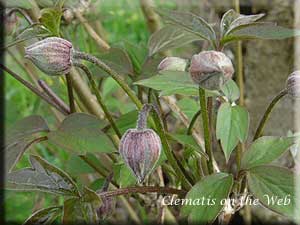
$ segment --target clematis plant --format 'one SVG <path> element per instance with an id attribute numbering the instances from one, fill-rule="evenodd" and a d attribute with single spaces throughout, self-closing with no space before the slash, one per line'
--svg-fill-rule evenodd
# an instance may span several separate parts
<path id="1" fill-rule="evenodd" d="M 297 31 L 258 21 L 264 14 L 250 15 L 242 15 L 232 10 L 227 11 L 223 16 L 218 29 L 214 28 L 202 18 L 191 13 L 166 10 L 157 10 L 158 14 L 169 24 L 153 33 L 149 40 L 147 55 L 140 60 L 136 60 L 136 55 L 127 49 L 114 49 L 98 40 L 107 55 L 97 56 L 78 50 L 77 46 L 57 31 L 59 24 L 49 30 L 49 20 L 41 20 L 48 31 L 58 37 L 47 37 L 25 47 L 25 57 L 46 74 L 55 79 L 66 79 L 69 102 L 69 107 L 44 81 L 38 80 L 39 89 L 2 64 L 2 69 L 11 75 L 54 108 L 63 119 L 56 128 L 50 127 L 43 117 L 32 115 L 16 123 L 8 133 L 5 146 L 6 189 L 29 191 L 39 191 L 63 196 L 63 204 L 41 209 L 33 213 L 24 224 L 50 224 L 56 221 L 65 224 L 82 222 L 88 224 L 100 224 L 118 213 L 117 207 L 124 207 L 131 220 L 137 223 L 141 222 L 139 218 L 145 201 L 159 203 L 154 215 L 162 215 L 161 211 L 166 210 L 169 218 L 176 220 L 174 215 L 179 215 L 180 219 L 193 224 L 208 224 L 218 220 L 222 224 L 229 224 L 234 215 L 249 206 L 247 202 L 254 197 L 267 208 L 292 220 L 296 220 L 294 175 L 291 169 L 269 164 L 277 159 L 297 142 L 297 135 L 286 137 L 264 136 L 264 128 L 276 104 L 287 95 L 293 98 L 299 97 L 299 71 L 292 72 L 283 88 L 272 100 L 266 109 L 253 136 L 249 135 L 249 114 L 246 107 L 239 102 L 239 88 L 234 81 L 235 77 L 233 63 L 224 51 L 228 43 L 250 39 L 281 39 L 300 35 Z M 102 185 L 95 187 L 87 178 L 84 183 L 79 183 L 76 176 L 70 174 L 37 155 L 29 155 L 30 167 L 16 170 L 15 166 L 29 147 L 39 143 L 43 145 L 48 142 L 77 157 L 79 168 L 81 164 L 87 165 L 102 178 Z M 131 102 L 135 108 L 129 113 L 114 112 L 105 97 L 102 89 L 98 87 L 99 78 L 96 73 L 103 73 L 117 84 L 123 92 L 124 101 L 120 100 L 120 109 Z M 184 59 L 175 56 L 169 56 L 161 60 L 160 54 L 174 47 L 179 47 L 194 41 L 205 41 L 209 44 L 207 49 Z M 178 105 L 177 99 L 178 95 L 192 96 L 191 101 L 197 100 L 198 109 L 194 110 L 189 120 Z M 180 208 L 163 205 L 162 195 L 175 195 L 182 203 Z M 184 128 L 170 122 L 166 107 L 178 113 Z M 276 196 L 287 204 L 270 204 L 266 197 Z M 147 62 L 157 61 L 155 70 L 144 72 Z M 127 61 L 120 64 L 116 59 L 124 57 Z M 214 157 L 220 149 L 224 157 Z M 134 197 L 134 202 L 127 198 L 129 194 Z M 145 65 L 140 65 L 137 61 L 145 61 Z M 91 179 L 95 180 L 94 174 L 90 174 Z M 200 199 L 205 199 L 203 204 L 199 203 Z M 124 204 L 114 204 L 120 200 Z M 154 199 L 149 193 L 155 193 Z M 182 147 L 178 152 L 178 144 Z M 129 64 L 134 66 L 127 69 Z M 235 166 L 230 165 L 233 161 Z"/>

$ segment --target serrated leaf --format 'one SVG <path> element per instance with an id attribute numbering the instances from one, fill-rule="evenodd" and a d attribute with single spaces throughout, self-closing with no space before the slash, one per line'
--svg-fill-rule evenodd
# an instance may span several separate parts
<path id="1" fill-rule="evenodd" d="M 61 21 L 62 13 L 61 9 L 57 8 L 45 8 L 41 10 L 41 18 L 39 19 L 42 24 L 51 32 L 53 36 L 60 36 L 60 25 Z"/>
<path id="2" fill-rule="evenodd" d="M 196 40 L 199 40 L 199 36 L 196 35 L 185 31 L 181 28 L 173 25 L 168 25 L 152 34 L 150 38 L 148 43 L 149 51 L 149 56 L 152 56 L 157 53 L 163 51 L 173 48 L 177 48 L 189 43 L 190 43 Z"/>
<path id="3" fill-rule="evenodd" d="M 105 133 L 103 133 L 101 129 L 107 124 L 104 121 L 100 120 L 96 117 L 88 114 L 82 113 L 74 113 L 69 116 L 64 119 L 64 120 L 56 131 L 52 131 L 48 134 L 48 138 L 50 142 L 59 146 L 74 153 L 78 153 L 83 154 L 87 152 L 99 152 L 110 153 L 115 151 L 114 145 L 112 143 Z"/>
<path id="4" fill-rule="evenodd" d="M 56 219 L 56 218 L 62 214 L 62 207 L 60 206 L 52 206 L 54 207 L 45 208 L 38 210 L 31 215 L 24 223 L 23 225 L 49 225 L 53 223 Z"/>
<path id="5" fill-rule="evenodd" d="M 13 190 L 36 191 L 48 192 L 50 193 L 71 196 L 78 196 L 79 194 L 76 186 L 73 180 L 63 171 L 52 165 L 40 157 L 34 155 L 30 155 L 31 168 L 27 168 L 18 170 L 12 172 L 7 175 L 6 180 L 8 183 L 8 188 Z"/>
<path id="6" fill-rule="evenodd" d="M 160 74 L 147 79 L 137 81 L 133 84 L 149 87 L 151 88 L 163 92 L 159 95 L 165 95 L 178 94 L 187 95 L 198 96 L 198 85 L 195 84 L 192 80 L 188 72 L 178 71 L 161 71 Z M 211 91 L 207 91 L 208 95 L 213 95 L 218 93 Z"/>
<path id="7" fill-rule="evenodd" d="M 221 43 L 224 44 L 233 41 L 239 40 L 256 39 L 267 39 L 278 40 L 292 37 L 299 36 L 300 34 L 300 30 L 298 30 L 286 28 L 272 24 L 268 23 L 252 23 L 251 25 L 247 25 L 241 26 L 239 28 L 222 38 Z"/>
<path id="8" fill-rule="evenodd" d="M 213 29 L 205 20 L 200 17 L 189 12 L 179 12 L 177 11 L 156 9 L 156 10 L 162 17 L 171 22 L 179 26 L 183 29 L 196 35 L 206 40 L 213 42 L 215 42 L 216 38 L 216 37 L 215 33 Z"/>
<path id="9" fill-rule="evenodd" d="M 48 126 L 45 120 L 41 116 L 33 115 L 21 120 L 17 122 L 7 131 L 5 141 L 5 145 L 3 149 L 5 158 L 5 173 L 9 172 L 13 169 L 16 164 L 20 159 L 28 147 L 33 143 L 36 138 L 36 135 L 42 132 L 49 132 Z"/>
<path id="10" fill-rule="evenodd" d="M 73 198 L 67 199 L 64 203 L 63 225 L 64 224 L 98 224 L 99 222 L 99 217 L 97 213 L 97 211 L 100 207 L 102 202 L 98 195 L 93 191 L 85 187 L 84 190 L 83 195 L 79 198 Z"/>
<path id="11" fill-rule="evenodd" d="M 188 217 L 189 223 L 194 224 L 205 224 L 213 222 L 216 218 L 224 206 L 221 204 L 221 200 L 227 199 L 232 187 L 233 183 L 233 179 L 232 175 L 224 173 L 217 173 L 205 177 L 193 186 L 191 190 L 187 194 L 185 198 L 187 200 L 188 204 L 184 205 L 181 210 L 181 214 Z M 192 205 L 188 202 L 192 200 Z M 206 202 L 210 200 L 210 203 Z M 214 202 L 211 200 L 214 199 Z"/>
<path id="12" fill-rule="evenodd" d="M 292 137 L 277 137 L 265 136 L 255 140 L 250 147 L 243 155 L 241 163 L 241 167 L 244 169 L 248 169 L 257 166 L 270 163 L 281 156 L 290 146 L 294 144 L 294 138 Z"/>
<path id="13" fill-rule="evenodd" d="M 289 169 L 273 166 L 258 166 L 250 169 L 249 173 L 247 173 L 247 179 L 250 191 L 255 197 L 259 199 L 260 203 L 266 207 L 280 214 L 293 218 L 295 215 L 295 207 L 296 203 L 294 175 Z"/>
<path id="14" fill-rule="evenodd" d="M 228 103 L 223 103 L 218 111 L 217 120 L 217 124 L 216 133 L 217 139 L 221 140 L 222 149 L 225 155 L 226 161 L 228 161 L 231 153 L 238 143 L 238 141 L 244 142 L 247 138 L 249 125 L 249 115 L 246 109 L 240 106 L 232 106 Z"/>
<path id="15" fill-rule="evenodd" d="M 231 80 L 229 80 L 221 87 L 221 91 L 223 92 L 230 102 L 233 102 L 239 99 L 240 93 L 239 89 L 237 85 L 234 81 L 230 79 Z"/>

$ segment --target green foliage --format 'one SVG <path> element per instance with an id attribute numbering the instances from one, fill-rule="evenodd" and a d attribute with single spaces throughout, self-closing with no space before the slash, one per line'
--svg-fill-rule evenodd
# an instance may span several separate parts
<path id="1" fill-rule="evenodd" d="M 233 102 L 239 99 L 240 95 L 239 89 L 237 85 L 234 81 L 230 79 L 230 80 L 225 83 L 222 87 L 221 90 L 231 103 L 232 102 Z"/>
<path id="2" fill-rule="evenodd" d="M 112 143 L 105 133 L 101 130 L 106 124 L 105 122 L 100 120 L 94 116 L 82 113 L 74 113 L 67 117 L 62 123 L 57 130 L 50 132 L 47 136 L 49 141 L 69 151 L 75 153 L 100 152 L 112 153 L 115 149 Z"/>
<path id="3" fill-rule="evenodd" d="M 55 219 L 61 215 L 62 211 L 62 207 L 58 206 L 54 206 L 52 207 L 41 209 L 35 212 L 25 221 L 23 225 L 28 225 L 37 224 L 44 225 L 48 225 L 52 224 L 55 220 Z"/>
<path id="4" fill-rule="evenodd" d="M 74 182 L 65 172 L 50 164 L 39 156 L 30 155 L 31 168 L 27 168 L 11 172 L 7 175 L 6 179 L 8 183 L 8 188 L 15 190 L 38 191 L 47 192 L 55 194 L 59 194 L 69 196 L 76 196 L 80 195 Z"/>
<path id="5" fill-rule="evenodd" d="M 58 8 L 46 8 L 41 11 L 41 15 L 40 22 L 50 31 L 53 36 L 60 36 L 60 23 L 62 15 L 62 10 Z"/>
<path id="6" fill-rule="evenodd" d="M 204 224 L 213 222 L 216 218 L 224 206 L 222 204 L 222 200 L 227 199 L 232 187 L 233 183 L 233 179 L 232 175 L 224 173 L 217 173 L 212 175 L 207 176 L 193 186 L 191 190 L 188 193 L 185 198 L 187 201 L 192 200 L 192 204 L 187 204 L 182 207 L 181 212 L 183 215 L 188 216 L 189 223 L 194 224 L 198 223 Z"/>
<path id="7" fill-rule="evenodd" d="M 290 137 L 272 137 L 266 136 L 258 139 L 254 142 L 252 144 L 248 150 L 244 153 L 242 160 L 242 168 L 244 169 L 248 169 L 257 166 L 259 166 L 270 163 L 282 155 L 290 146 L 294 144 L 294 138 Z"/>
<path id="8" fill-rule="evenodd" d="M 226 161 L 228 161 L 231 153 L 238 143 L 238 141 L 245 142 L 247 137 L 249 125 L 249 117 L 248 113 L 246 109 L 240 106 L 232 106 L 228 103 L 223 103 L 218 112 L 217 118 L 217 122 L 216 133 L 217 138 L 221 140 L 221 144 L 225 155 Z"/>
<path id="9" fill-rule="evenodd" d="M 247 173 L 248 182 L 250 190 L 255 197 L 257 197 L 264 206 L 274 211 L 289 217 L 292 218 L 294 217 L 295 203 L 295 191 L 294 176 L 292 172 L 288 169 L 274 166 L 258 166 L 250 169 L 248 175 Z"/>

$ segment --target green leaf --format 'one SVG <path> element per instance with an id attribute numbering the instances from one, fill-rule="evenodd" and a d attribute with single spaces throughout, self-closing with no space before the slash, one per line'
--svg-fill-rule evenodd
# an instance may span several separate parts
<path id="1" fill-rule="evenodd" d="M 56 219 L 56 218 L 62 214 L 62 207 L 60 206 L 52 206 L 54 207 L 45 208 L 38 210 L 31 215 L 24 223 L 23 225 L 49 225 L 53 223 Z"/>
<path id="2" fill-rule="evenodd" d="M 1 0 L 0 2 L 3 3 L 4 3 L 5 7 L 10 8 L 16 8 L 31 9 L 32 7 L 32 5 L 30 1 L 18 0 Z"/>
<path id="3" fill-rule="evenodd" d="M 122 135 L 129 129 L 137 127 L 136 126 L 136 122 L 138 118 L 138 113 L 140 113 L 136 110 L 134 110 L 132 111 L 122 115 L 116 120 L 115 121 L 116 125 L 119 129 Z M 114 132 L 111 127 L 109 131 L 110 134 Z"/>
<path id="4" fill-rule="evenodd" d="M 176 94 L 189 95 L 198 96 L 198 85 L 195 84 L 192 80 L 188 72 L 176 71 L 163 71 L 158 75 L 154 76 L 148 79 L 141 80 L 134 83 L 134 84 L 143 86 L 151 88 L 160 91 L 164 91 L 160 94 L 162 95 L 167 95 Z M 209 93 L 211 95 L 216 93 L 217 92 L 208 91 L 208 95 Z"/>
<path id="5" fill-rule="evenodd" d="M 39 24 L 34 24 L 27 27 L 11 42 L 5 45 L 7 46 L 3 47 L 6 48 L 13 46 L 17 44 L 33 38 L 42 38 L 46 37 L 51 36 L 51 32 L 46 28 L 43 26 Z"/>
<path id="6" fill-rule="evenodd" d="M 233 102 L 239 99 L 240 94 L 239 89 L 237 85 L 234 81 L 230 79 L 231 80 L 229 80 L 221 87 L 221 91 L 223 92 L 230 102 Z"/>
<path id="7" fill-rule="evenodd" d="M 51 32 L 53 36 L 60 36 L 60 25 L 61 21 L 62 13 L 61 9 L 57 8 L 45 8 L 41 10 L 41 15 L 40 22 Z"/>
<path id="8" fill-rule="evenodd" d="M 241 26 L 240 27 L 224 37 L 221 41 L 222 45 L 223 44 L 233 41 L 239 40 L 256 39 L 267 39 L 278 40 L 292 37 L 299 36 L 300 34 L 300 30 L 291 29 L 278 26 L 268 23 L 252 23 L 254 24 Z"/>
<path id="9" fill-rule="evenodd" d="M 168 25 L 152 34 L 150 38 L 148 43 L 149 51 L 149 56 L 152 56 L 157 53 L 163 51 L 173 48 L 177 48 L 192 42 L 196 40 L 199 40 L 199 36 L 196 35 L 185 31 L 181 28 L 173 25 Z"/>
<path id="10" fill-rule="evenodd" d="M 125 75 L 133 75 L 134 71 L 130 58 L 126 51 L 120 48 L 115 47 L 108 49 L 110 50 L 100 54 L 95 54 L 95 55 L 110 67 L 120 74 Z M 110 75 L 97 67 L 91 67 L 92 69 L 93 74 L 101 76 L 105 75 L 108 76 Z"/>
<path id="11" fill-rule="evenodd" d="M 232 9 L 229 10 L 225 13 L 223 14 L 220 24 L 221 36 L 222 36 L 227 32 L 230 27 L 230 26 L 235 19 L 238 18 L 239 14 Z"/>
<path id="12" fill-rule="evenodd" d="M 159 9 L 155 9 L 162 17 L 171 22 L 179 26 L 183 29 L 196 35 L 203 39 L 213 42 L 215 42 L 216 38 L 216 35 L 213 29 L 205 20 L 200 17 L 189 12 L 182 12 L 163 9 L 163 10 Z"/>
<path id="13" fill-rule="evenodd" d="M 228 161 L 231 153 L 238 143 L 238 141 L 244 142 L 247 138 L 249 125 L 249 115 L 246 109 L 240 106 L 232 106 L 228 103 L 223 103 L 218 112 L 217 118 L 217 122 L 216 135 L 218 140 L 220 138 L 223 151 L 225 155 L 226 161 Z"/>
<path id="14" fill-rule="evenodd" d="M 251 15 L 246 15 L 238 14 L 238 17 L 234 19 L 230 25 L 229 29 L 226 32 L 225 36 L 238 29 L 253 25 L 258 20 L 262 18 L 262 17 L 266 15 L 263 13 L 259 14 Z"/>
<path id="15" fill-rule="evenodd" d="M 137 183 L 136 178 L 130 169 L 123 163 L 116 163 L 118 164 L 114 164 L 113 168 L 114 174 L 114 176 L 117 182 L 120 186 L 121 187 L 127 187 L 133 185 L 134 185 Z"/>
<path id="16" fill-rule="evenodd" d="M 182 215 L 188 216 L 189 223 L 194 224 L 204 224 L 213 222 L 224 207 L 222 204 L 222 200 L 227 199 L 231 189 L 233 183 L 233 179 L 232 175 L 224 173 L 217 173 L 205 177 L 193 186 L 191 190 L 187 194 L 185 198 L 187 203 L 182 207 L 181 211 Z"/>
<path id="17" fill-rule="evenodd" d="M 91 167 L 85 162 L 77 155 L 72 154 L 68 160 L 66 164 L 66 170 L 69 174 L 79 176 L 77 175 L 82 174 L 93 173 L 94 171 L 95 170 Z"/>
<path id="18" fill-rule="evenodd" d="M 76 186 L 73 180 L 65 172 L 50 164 L 39 156 L 30 155 L 31 168 L 27 168 L 18 170 L 12 172 L 7 175 L 6 180 L 8 183 L 8 189 L 30 191 L 39 191 L 62 195 L 73 196 L 78 196 L 79 194 Z"/>
<path id="19" fill-rule="evenodd" d="M 168 134 L 168 138 L 172 140 L 174 140 L 183 145 L 187 147 L 192 149 L 194 152 L 198 153 L 203 156 L 207 159 L 208 159 L 208 156 L 201 148 L 197 143 L 194 138 L 190 135 L 180 134 Z"/>
<path id="20" fill-rule="evenodd" d="M 281 156 L 290 146 L 294 144 L 294 138 L 292 137 L 276 137 L 266 136 L 258 139 L 254 142 L 252 144 L 250 147 L 243 155 L 241 163 L 243 169 L 248 169 L 257 166 L 270 163 Z"/>
<path id="21" fill-rule="evenodd" d="M 4 150 L 5 160 L 5 171 L 10 172 L 14 168 L 16 164 L 21 158 L 25 151 L 31 144 L 36 138 L 35 136 L 43 132 L 49 132 L 48 126 L 45 120 L 41 116 L 33 115 L 21 120 L 15 123 L 6 133 Z"/>
<path id="22" fill-rule="evenodd" d="M 178 101 L 177 100 L 177 104 L 180 108 L 185 114 L 189 119 L 191 122 L 191 120 L 195 114 L 199 109 L 199 103 L 196 102 L 195 99 L 189 98 L 183 98 Z"/>
<path id="23" fill-rule="evenodd" d="M 102 203 L 102 202 L 98 195 L 93 191 L 85 187 L 84 190 L 83 195 L 79 198 L 73 198 L 67 199 L 64 203 L 63 225 L 64 224 L 98 224 L 99 222 L 99 217 L 97 213 L 97 211 L 100 207 Z"/>
<path id="24" fill-rule="evenodd" d="M 49 130 L 47 123 L 41 116 L 36 115 L 32 115 L 16 122 L 6 133 L 5 141 L 6 145 L 12 144 L 17 142 L 22 139 L 30 137 L 37 133 L 44 132 L 48 132 Z"/>
<path id="25" fill-rule="evenodd" d="M 107 124 L 96 117 L 88 114 L 80 113 L 74 113 L 67 117 L 66 117 L 59 127 L 57 131 L 52 131 L 48 134 L 48 138 L 50 142 L 59 146 L 74 153 L 78 153 L 83 154 L 87 152 L 99 152 L 110 153 L 116 150 L 115 149 L 111 141 L 107 136 L 101 129 Z"/>
<path id="26" fill-rule="evenodd" d="M 249 173 L 247 173 L 247 178 L 250 190 L 253 195 L 258 198 L 261 204 L 270 209 L 280 214 L 293 218 L 295 211 L 295 198 L 296 200 L 295 191 L 294 176 L 292 172 L 288 169 L 274 166 L 258 166 L 250 169 Z"/>

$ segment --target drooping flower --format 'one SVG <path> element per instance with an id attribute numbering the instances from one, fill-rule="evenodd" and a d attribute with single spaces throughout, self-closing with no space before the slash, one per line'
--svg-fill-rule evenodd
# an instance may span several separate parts
<path id="1" fill-rule="evenodd" d="M 300 98 L 300 70 L 297 70 L 290 74 L 286 82 L 286 88 L 289 95 L 290 96 L 293 98 Z"/>
<path id="2" fill-rule="evenodd" d="M 72 64 L 72 57 L 73 49 L 72 44 L 68 41 L 64 39 L 56 37 L 50 37 L 38 42 L 31 45 L 25 48 L 25 57 L 31 60 L 38 68 L 44 72 L 49 75 L 59 75 L 66 74 L 70 71 Z"/>
<path id="3" fill-rule="evenodd" d="M 158 70 L 161 71 L 185 71 L 185 70 L 187 66 L 187 61 L 188 60 L 177 57 L 167 57 L 163 59 L 158 66 Z"/>

